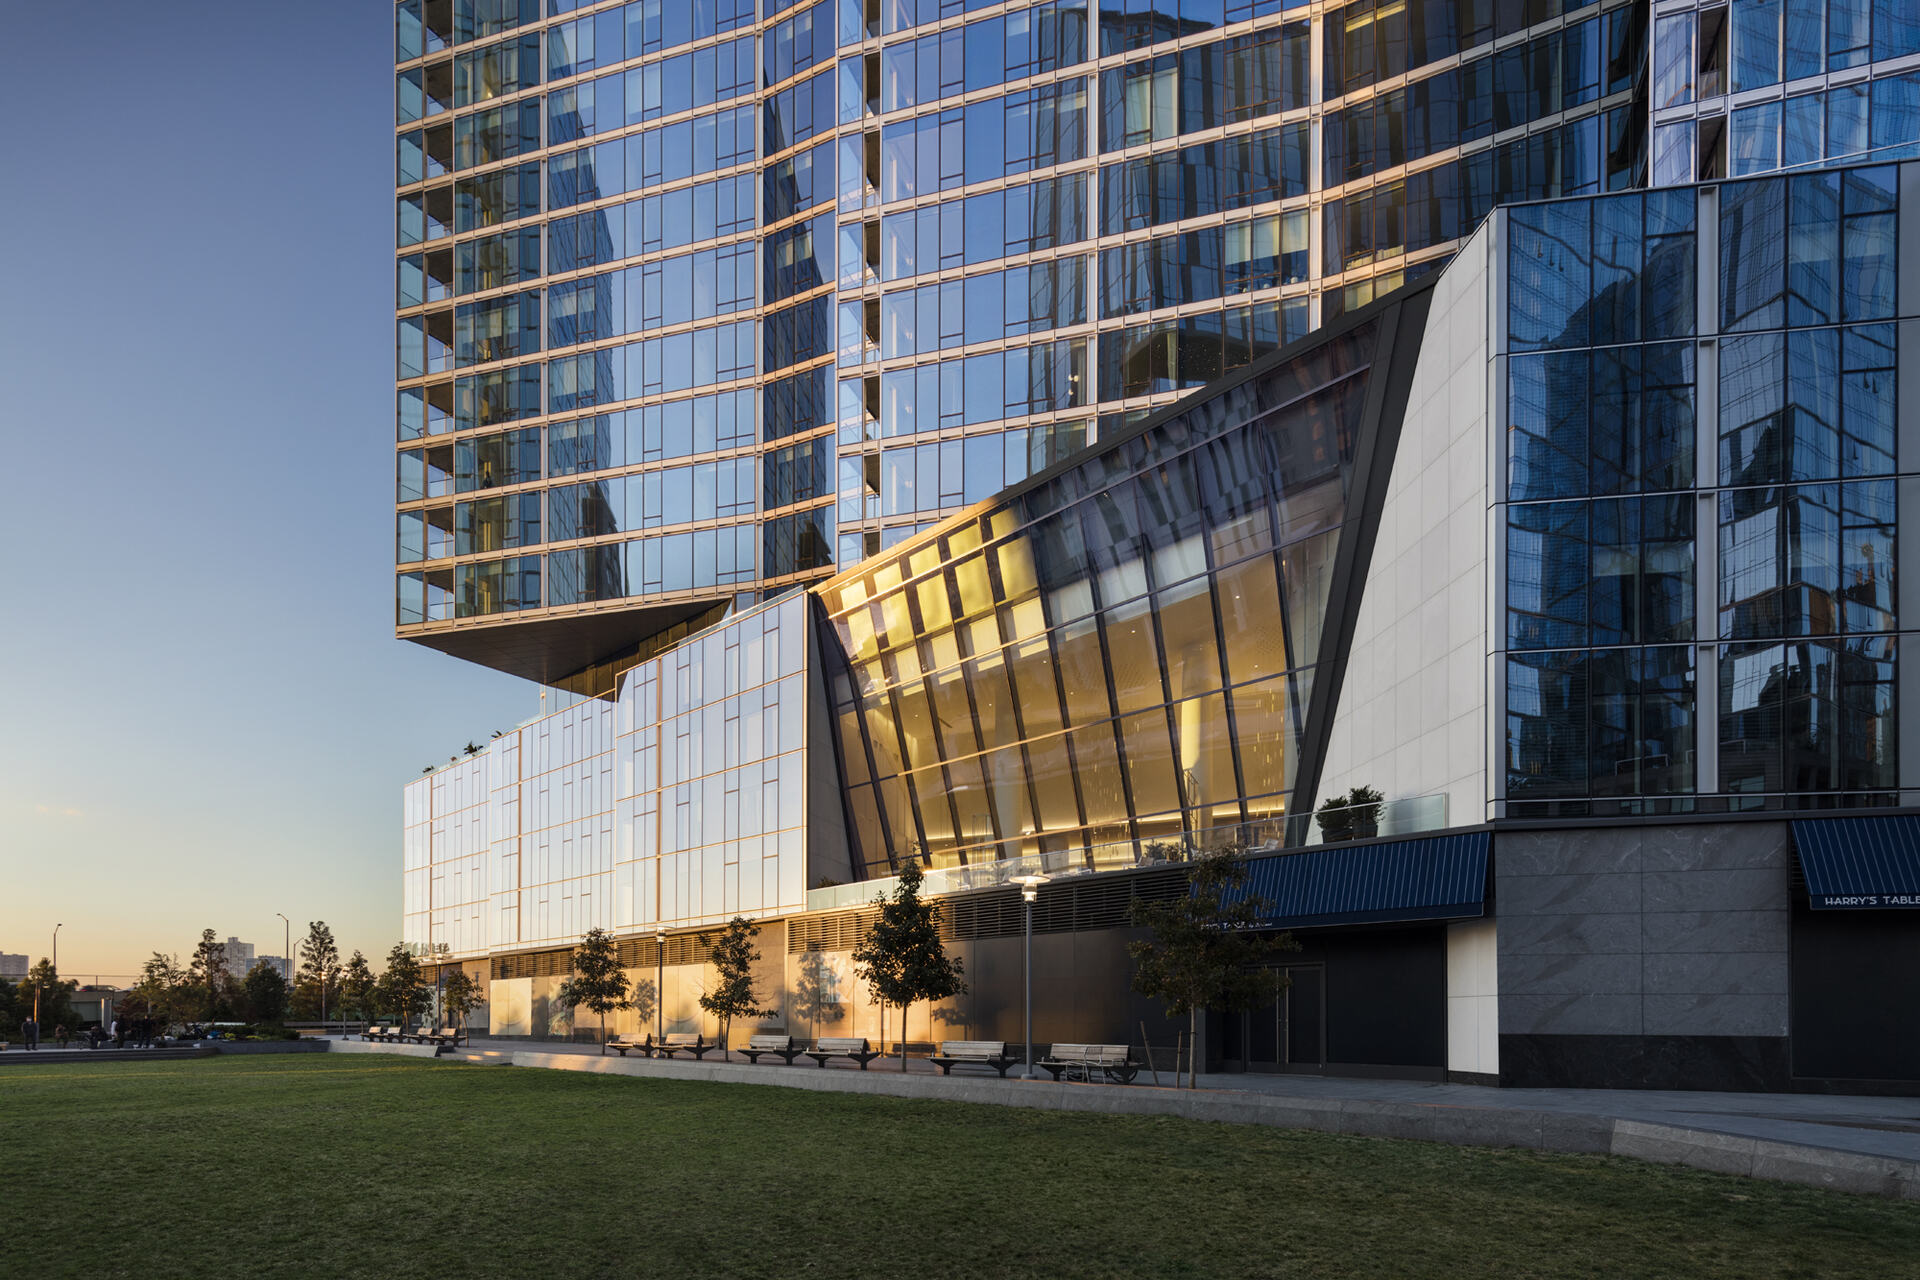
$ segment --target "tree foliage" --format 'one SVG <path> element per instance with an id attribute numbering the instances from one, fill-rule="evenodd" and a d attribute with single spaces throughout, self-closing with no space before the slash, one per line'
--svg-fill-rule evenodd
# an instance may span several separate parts
<path id="1" fill-rule="evenodd" d="M 906 1014 L 913 1003 L 946 999 L 966 992 L 962 961 L 948 956 L 939 933 L 939 904 L 920 898 L 924 875 L 917 861 L 909 861 L 901 872 L 892 898 L 875 898 L 880 915 L 851 953 L 857 977 L 868 984 L 873 1002 L 901 1009 L 901 1071 L 906 1071 Z"/>
<path id="2" fill-rule="evenodd" d="M 289 985 L 277 966 L 266 961 L 258 961 L 248 972 L 241 985 L 241 993 L 249 1020 L 259 1023 L 278 1024 L 284 1022 L 288 1011 L 289 999 Z"/>
<path id="3" fill-rule="evenodd" d="M 1189 892 L 1162 902 L 1135 898 L 1128 909 L 1131 924 L 1151 931 L 1152 937 L 1127 944 L 1136 965 L 1132 986 L 1137 993 L 1164 1001 L 1168 1017 L 1188 1017 L 1190 1040 L 1197 1032 L 1197 1013 L 1204 1008 L 1233 1011 L 1255 1007 L 1273 996 L 1276 989 L 1273 975 L 1261 965 L 1279 952 L 1299 949 L 1290 935 L 1259 930 L 1267 904 L 1256 895 L 1242 892 L 1247 871 L 1236 848 L 1197 855 L 1189 865 Z M 1190 1059 L 1189 1084 L 1194 1083 Z"/>
<path id="4" fill-rule="evenodd" d="M 377 982 L 364 955 L 357 949 L 342 968 L 340 987 L 341 1009 L 364 1019 L 372 1009 Z"/>
<path id="5" fill-rule="evenodd" d="M 742 916 L 735 916 L 711 947 L 711 960 L 717 973 L 714 988 L 698 998 L 699 1006 L 719 1021 L 719 1042 L 724 1053 L 728 1046 L 731 1023 L 736 1018 L 765 1018 L 775 1016 L 778 1010 L 759 1008 L 751 967 L 762 957 L 752 943 L 760 929 Z"/>
<path id="6" fill-rule="evenodd" d="M 62 980 L 50 960 L 43 957 L 29 972 L 15 990 L 15 999 L 21 1019 L 34 1015 L 36 1009 L 42 1037 L 49 1038 L 55 1026 L 66 1026 L 70 1031 L 78 1029 L 81 1020 L 71 1004 L 71 997 L 78 991 L 78 981 Z"/>
<path id="7" fill-rule="evenodd" d="M 486 1001 L 479 981 L 459 966 L 443 973 L 440 985 L 441 1008 L 455 1026 L 465 1030 L 469 1015 Z"/>
<path id="8" fill-rule="evenodd" d="M 325 1020 L 329 1011 L 340 1012 L 340 987 L 341 969 L 339 951 L 330 927 L 323 921 L 312 921 L 308 934 L 297 946 L 300 959 L 292 1001 L 296 1013 Z"/>
<path id="9" fill-rule="evenodd" d="M 602 1050 L 605 1054 L 607 1013 L 632 1006 L 632 995 L 629 977 L 619 963 L 617 948 L 611 936 L 605 929 L 597 927 L 589 931 L 584 940 L 572 949 L 570 976 L 563 982 L 554 997 L 555 1002 L 567 1009 L 584 1007 L 600 1016 Z"/>
<path id="10" fill-rule="evenodd" d="M 401 943 L 396 943 L 389 952 L 386 969 L 375 982 L 374 1001 L 382 1011 L 403 1025 L 417 1025 L 417 1019 L 424 1014 L 430 1003 L 432 988 L 426 980 L 417 958 Z"/>
<path id="11" fill-rule="evenodd" d="M 148 1015 L 169 1025 L 187 1015 L 187 974 L 181 967 L 176 956 L 155 951 L 143 965 L 139 981 L 128 992 L 125 1003 L 128 1007 L 139 1006 Z"/>
<path id="12" fill-rule="evenodd" d="M 1346 793 L 1327 798 L 1315 813 L 1325 842 L 1332 843 L 1358 838 L 1370 838 L 1377 834 L 1380 813 L 1384 798 L 1381 792 L 1363 785 L 1354 787 Z"/>
<path id="13" fill-rule="evenodd" d="M 217 940 L 213 928 L 205 928 L 189 962 L 187 991 L 182 993 L 186 1016 L 207 1020 L 218 1020 L 231 1016 L 235 982 L 229 968 L 225 945 Z"/>

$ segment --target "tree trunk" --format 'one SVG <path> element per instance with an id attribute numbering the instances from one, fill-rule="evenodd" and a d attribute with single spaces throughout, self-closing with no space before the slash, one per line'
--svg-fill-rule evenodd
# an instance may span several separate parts
<path id="1" fill-rule="evenodd" d="M 908 1023 L 908 1013 L 911 1002 L 902 1005 L 902 1019 L 900 1027 L 900 1032 L 902 1039 L 900 1049 L 900 1069 L 903 1074 L 907 1069 L 907 1048 L 906 1031 Z"/>
<path id="2" fill-rule="evenodd" d="M 600 1013 L 600 1028 L 602 1033 L 601 1040 L 601 1056 L 605 1056 L 607 1049 L 607 1040 L 605 1020 L 607 1018 L 604 1011 Z"/>
<path id="3" fill-rule="evenodd" d="M 1197 1008 L 1189 1008 L 1189 1047 L 1188 1070 L 1188 1089 L 1197 1088 L 1196 1074 L 1197 1070 Z"/>

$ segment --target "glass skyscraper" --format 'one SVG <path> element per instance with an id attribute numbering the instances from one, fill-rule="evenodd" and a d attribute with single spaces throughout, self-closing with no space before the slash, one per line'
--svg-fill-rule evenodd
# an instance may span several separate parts
<path id="1" fill-rule="evenodd" d="M 1396 286 L 1437 269 L 1497 202 L 1630 188 L 1645 181 L 1648 5 L 1545 0 L 1289 3 L 1272 0 L 820 0 L 651 0 L 582 6 L 557 0 L 403 0 L 397 6 L 397 625 L 400 636 L 545 683 L 605 695 L 623 670 L 735 608 L 845 569 Z"/>
<path id="2" fill-rule="evenodd" d="M 1659 5 L 1654 19 L 1652 49 L 1653 180 L 1663 185 L 1736 177 L 1857 156 L 1867 150 L 1908 144 L 1920 137 L 1920 8 L 1907 0 L 1680 0 Z"/>

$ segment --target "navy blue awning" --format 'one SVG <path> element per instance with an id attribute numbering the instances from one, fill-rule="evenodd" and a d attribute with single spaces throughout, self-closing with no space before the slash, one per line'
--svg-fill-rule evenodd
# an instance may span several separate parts
<path id="1" fill-rule="evenodd" d="M 1263 922 L 1273 928 L 1470 918 L 1484 915 L 1491 833 L 1482 831 L 1353 846 L 1331 846 L 1248 860 L 1245 884 L 1226 893 L 1230 901 L 1251 893 L 1269 904 Z"/>
<path id="2" fill-rule="evenodd" d="M 1794 838 L 1812 907 L 1816 909 L 1859 909 L 1920 908 L 1920 815 L 1882 815 L 1794 820 Z"/>

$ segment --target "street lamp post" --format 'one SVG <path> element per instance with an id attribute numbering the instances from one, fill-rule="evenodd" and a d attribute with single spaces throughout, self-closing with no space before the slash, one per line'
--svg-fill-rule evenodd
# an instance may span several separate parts
<path id="1" fill-rule="evenodd" d="M 1033 907 L 1037 897 L 1038 886 L 1049 881 L 1050 877 L 1040 874 L 1014 877 L 1013 882 L 1020 885 L 1024 904 L 1025 964 L 1025 1079 L 1034 1080 L 1034 1072 L 1032 1028 L 1032 992 L 1031 985 L 1032 965 L 1031 948 Z"/>
<path id="2" fill-rule="evenodd" d="M 290 920 L 283 913 L 275 912 L 283 921 L 283 959 L 287 966 L 286 974 L 290 987 L 293 968 L 290 943 Z"/>
<path id="3" fill-rule="evenodd" d="M 57 922 L 52 935 L 51 963 L 54 979 L 58 981 L 57 947 L 58 933 L 63 924 Z M 40 1007 L 41 984 L 36 984 L 35 993 L 34 1019 L 37 1025 L 39 1021 Z"/>
<path id="4" fill-rule="evenodd" d="M 656 944 L 657 972 L 655 997 L 656 1001 L 656 1043 L 664 1043 L 664 951 L 668 935 L 663 929 L 656 932 Z"/>

